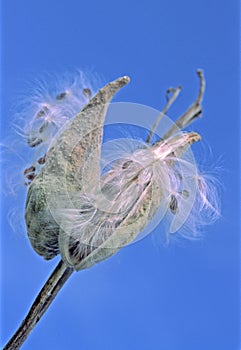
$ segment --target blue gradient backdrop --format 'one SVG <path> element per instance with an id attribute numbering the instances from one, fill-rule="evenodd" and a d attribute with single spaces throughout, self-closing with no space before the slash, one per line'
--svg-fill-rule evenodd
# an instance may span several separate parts
<path id="1" fill-rule="evenodd" d="M 223 184 L 222 199 L 222 217 L 215 225 L 205 228 L 203 240 L 196 242 L 185 241 L 165 247 L 158 243 L 158 229 L 145 239 L 120 251 L 117 255 L 89 269 L 73 275 L 22 348 L 26 350 L 50 349 L 153 350 L 240 350 L 239 334 L 240 328 L 239 288 L 240 284 L 239 261 L 239 135 L 239 62 L 238 51 L 239 29 L 238 25 L 239 15 L 238 1 L 210 0 L 197 1 L 187 0 L 114 1 L 42 0 L 2 0 L 2 61 L 3 83 L 2 133 L 4 138 L 8 134 L 12 116 L 11 109 L 15 94 L 21 90 L 28 77 L 39 76 L 44 72 L 56 72 L 74 67 L 90 70 L 99 74 L 104 83 L 123 75 L 131 75 L 132 82 L 117 95 L 115 100 L 140 103 L 159 109 L 164 105 L 164 91 L 170 86 L 183 85 L 183 90 L 179 100 L 169 113 L 170 118 L 180 113 L 194 100 L 198 87 L 195 69 L 203 67 L 207 81 L 203 117 L 193 125 L 193 129 L 201 133 L 204 144 L 212 149 L 209 159 L 204 159 L 202 146 L 194 144 L 194 151 L 198 151 L 202 162 L 208 165 L 219 164 L 223 169 L 219 175 Z M 37 293 L 58 260 L 46 262 L 32 250 L 24 232 L 13 232 L 6 218 L 8 211 L 16 199 L 12 197 L 4 197 L 2 203 L 2 216 L 1 343 L 5 343 L 19 324 Z"/>

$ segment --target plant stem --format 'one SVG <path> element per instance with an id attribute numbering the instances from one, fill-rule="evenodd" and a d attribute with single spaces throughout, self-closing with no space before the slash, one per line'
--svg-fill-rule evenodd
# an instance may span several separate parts
<path id="1" fill-rule="evenodd" d="M 41 318 L 60 290 L 71 275 L 73 273 L 74 269 L 67 267 L 65 263 L 61 260 L 56 267 L 48 279 L 33 303 L 27 315 L 15 333 L 8 342 L 2 350 L 15 350 L 19 349 L 35 326 Z"/>
<path id="2" fill-rule="evenodd" d="M 165 134 L 162 139 L 167 139 L 171 136 L 177 132 L 177 127 L 181 130 L 185 128 L 190 124 L 198 117 L 201 115 L 202 111 L 202 102 L 205 89 L 205 81 L 203 71 L 199 69 L 198 71 L 197 69 L 197 74 L 199 78 L 200 84 L 198 96 L 194 102 L 186 111 Z"/>
<path id="3" fill-rule="evenodd" d="M 178 88 L 169 88 L 166 93 L 167 98 L 167 102 L 164 108 L 158 116 L 154 123 L 148 136 L 146 142 L 149 143 L 150 143 L 153 135 L 158 125 L 163 117 L 167 112 L 171 106 L 177 98 L 181 90 L 181 86 L 176 87 Z M 170 99 L 168 98 L 168 94 L 171 93 L 172 93 L 172 95 Z"/>

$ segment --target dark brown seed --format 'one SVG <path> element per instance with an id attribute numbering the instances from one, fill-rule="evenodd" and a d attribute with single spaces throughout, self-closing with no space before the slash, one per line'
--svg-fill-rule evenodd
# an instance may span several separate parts
<path id="1" fill-rule="evenodd" d="M 37 176 L 33 173 L 31 174 L 26 175 L 26 178 L 31 181 Z"/>
<path id="2" fill-rule="evenodd" d="M 184 199 L 187 199 L 189 196 L 189 192 L 187 190 L 183 190 L 182 189 L 181 194 Z"/>
<path id="3" fill-rule="evenodd" d="M 178 202 L 176 197 L 175 197 L 172 193 L 170 202 L 169 207 L 170 209 L 173 214 L 176 214 L 178 210 Z"/>
<path id="4" fill-rule="evenodd" d="M 31 147 L 35 147 L 42 143 L 44 141 L 41 139 L 37 138 L 31 139 L 31 138 L 27 140 L 28 145 Z"/>
<path id="5" fill-rule="evenodd" d="M 83 95 L 88 98 L 90 99 L 92 96 L 92 91 L 88 88 L 84 88 L 82 91 Z"/>
<path id="6" fill-rule="evenodd" d="M 122 166 L 122 170 L 123 168 L 124 170 L 128 168 L 129 167 L 132 162 L 133 164 L 133 161 L 131 160 L 124 162 Z"/>
<path id="7" fill-rule="evenodd" d="M 43 164 L 45 164 L 46 159 L 46 155 L 44 155 L 44 156 L 38 159 L 38 163 L 42 165 Z"/>
<path id="8" fill-rule="evenodd" d="M 41 126 L 39 129 L 39 133 L 40 133 L 44 132 L 49 125 L 49 122 L 47 121 L 45 121 Z"/>
<path id="9" fill-rule="evenodd" d="M 67 96 L 67 92 L 62 92 L 56 96 L 56 100 L 62 100 Z"/>
<path id="10" fill-rule="evenodd" d="M 49 111 L 49 108 L 46 106 L 45 106 L 37 113 L 36 117 L 39 118 L 40 118 L 44 115 Z"/>
<path id="11" fill-rule="evenodd" d="M 24 170 L 24 175 L 25 175 L 31 172 L 35 172 L 35 170 L 36 170 L 34 166 L 32 166 Z"/>

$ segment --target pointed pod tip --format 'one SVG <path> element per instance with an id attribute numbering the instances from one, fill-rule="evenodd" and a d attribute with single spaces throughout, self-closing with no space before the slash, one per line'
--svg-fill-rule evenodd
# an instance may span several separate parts
<path id="1" fill-rule="evenodd" d="M 188 142 L 190 144 L 192 144 L 201 140 L 201 135 L 195 132 L 191 132 L 187 134 Z"/>
<path id="2" fill-rule="evenodd" d="M 130 81 L 130 77 L 128 76 L 123 76 L 122 79 L 127 83 L 131 82 Z"/>
<path id="3" fill-rule="evenodd" d="M 101 97 L 100 101 L 103 105 L 103 101 L 105 103 L 109 103 L 110 99 L 112 99 L 115 94 L 124 86 L 128 83 L 129 83 L 130 79 L 128 76 L 124 76 L 119 78 L 111 82 L 106 85 L 101 89 L 99 91 L 95 97 L 96 100 L 96 98 L 98 99 L 100 95 Z"/>
<path id="4" fill-rule="evenodd" d="M 128 76 L 124 76 L 122 77 L 121 77 L 116 80 L 119 84 L 123 86 L 129 83 L 130 81 L 130 77 Z"/>

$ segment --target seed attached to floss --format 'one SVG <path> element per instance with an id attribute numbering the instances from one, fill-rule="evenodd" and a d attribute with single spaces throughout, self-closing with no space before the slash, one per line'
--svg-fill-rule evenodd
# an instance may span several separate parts
<path id="1" fill-rule="evenodd" d="M 44 122 L 39 129 L 39 133 L 43 133 L 49 126 L 49 124 L 48 120 L 45 120 Z"/>
<path id="2" fill-rule="evenodd" d="M 44 105 L 42 109 L 38 112 L 37 112 L 36 116 L 37 118 L 41 118 L 42 117 L 48 113 L 50 109 L 48 105 Z"/>
<path id="3" fill-rule="evenodd" d="M 44 156 L 39 158 L 37 162 L 39 162 L 37 163 L 41 165 L 45 164 L 46 158 L 46 153 Z"/>
<path id="4" fill-rule="evenodd" d="M 181 194 L 183 198 L 187 199 L 189 196 L 189 192 L 187 190 L 183 190 L 179 193 Z"/>
<path id="5" fill-rule="evenodd" d="M 36 176 L 33 172 L 32 174 L 27 174 L 26 177 L 28 180 L 32 181 Z"/>
<path id="6" fill-rule="evenodd" d="M 170 203 L 169 207 L 172 213 L 175 214 L 178 212 L 178 202 L 176 197 L 172 194 L 171 196 Z"/>
<path id="7" fill-rule="evenodd" d="M 92 93 L 90 89 L 88 88 L 84 88 L 82 91 L 83 95 L 89 99 L 92 97 Z"/>
<path id="8" fill-rule="evenodd" d="M 122 169 L 127 169 L 130 165 L 131 164 L 134 162 L 132 160 L 128 160 L 130 161 L 126 161 L 124 164 L 123 162 Z"/>
<path id="9" fill-rule="evenodd" d="M 29 146 L 34 148 L 35 147 L 41 144 L 43 141 L 41 138 L 29 138 L 28 137 L 27 142 Z"/>
<path id="10" fill-rule="evenodd" d="M 36 168 L 33 166 L 30 167 L 24 170 L 24 175 L 29 174 L 27 173 L 35 172 Z"/>
<path id="11" fill-rule="evenodd" d="M 69 92 L 66 91 L 62 92 L 56 96 L 56 100 L 60 100 L 58 101 L 65 99 L 68 94 L 68 93 Z"/>

